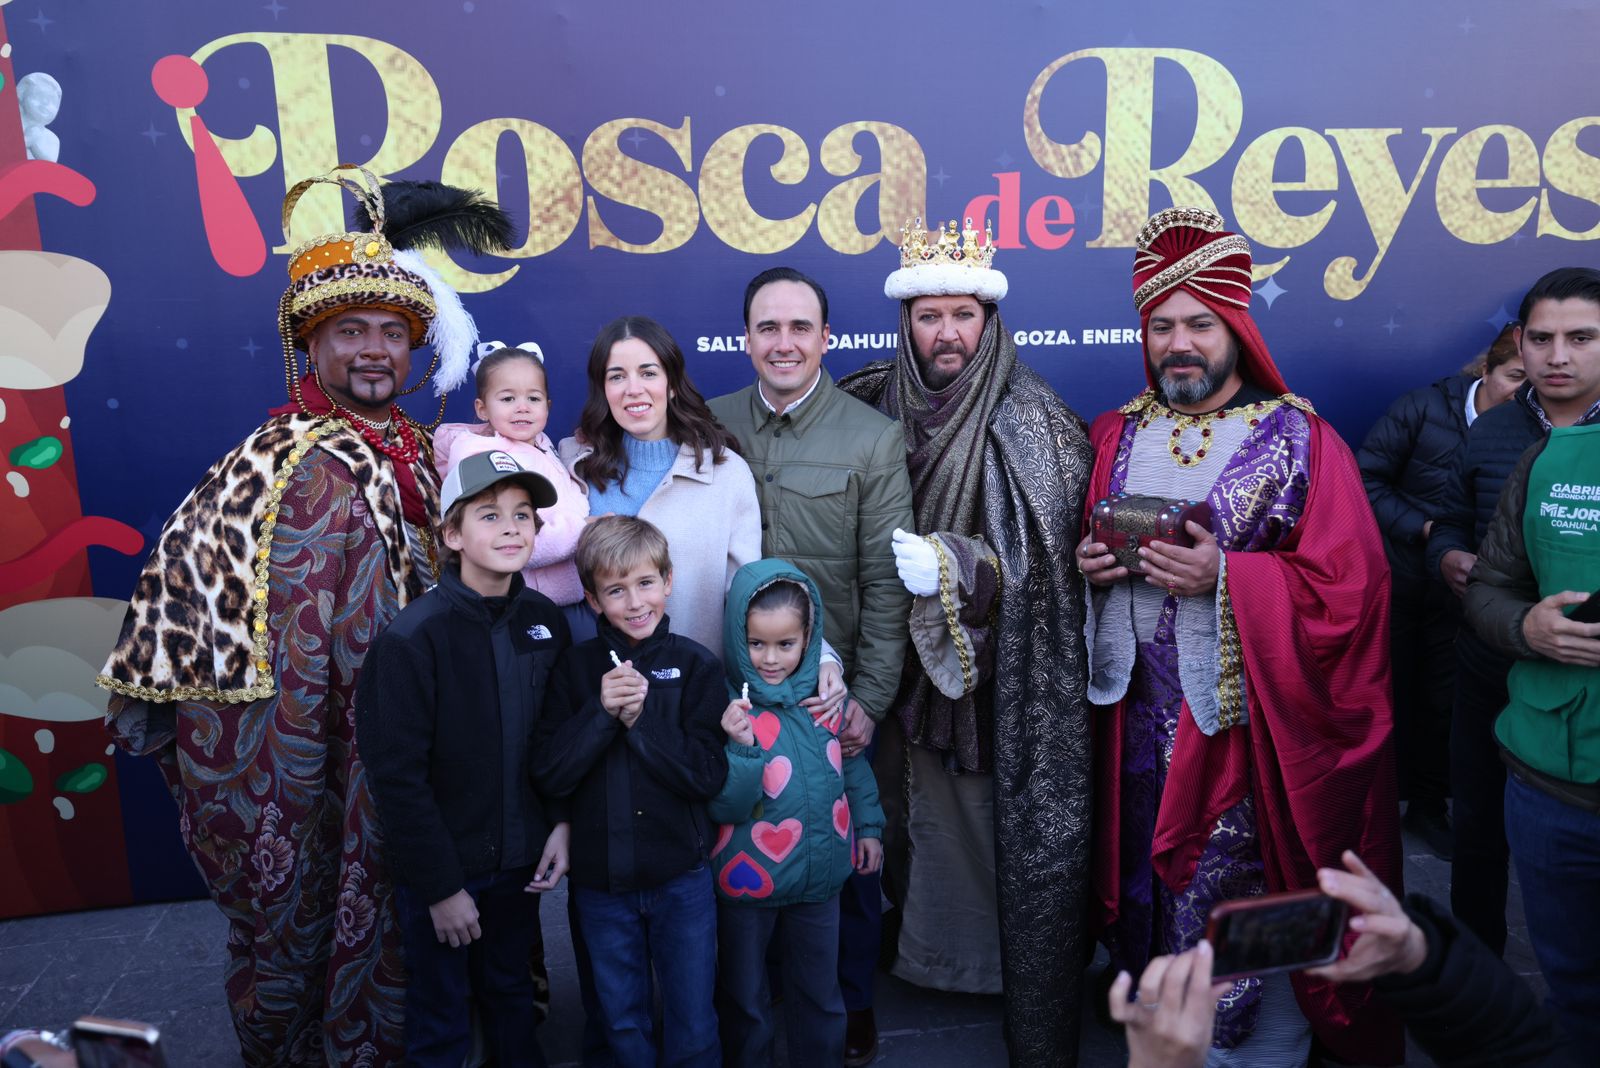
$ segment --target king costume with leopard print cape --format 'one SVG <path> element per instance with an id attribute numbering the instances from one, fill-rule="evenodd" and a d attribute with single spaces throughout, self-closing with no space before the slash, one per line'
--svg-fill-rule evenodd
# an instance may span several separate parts
<path id="1" fill-rule="evenodd" d="M 287 636 L 270 627 L 268 597 L 273 577 L 273 547 L 291 535 L 278 529 L 283 496 L 302 475 L 307 454 L 314 450 L 344 464 L 384 547 L 381 564 L 387 585 L 395 591 L 422 590 L 434 580 L 425 554 L 409 549 L 432 536 L 426 529 L 407 534 L 391 460 L 377 455 L 344 419 L 286 413 L 271 418 L 211 468 L 166 523 L 137 582 L 119 638 L 97 682 L 115 694 L 151 702 L 198 700 L 233 703 L 272 697 L 277 689 L 274 655 Z M 428 448 L 410 468 L 431 514 L 436 513 L 438 488 Z M 306 573 L 295 580 L 317 583 L 325 577 Z"/>
<path id="2" fill-rule="evenodd" d="M 351 356 L 397 372 L 383 420 L 342 405 L 325 387 L 311 353 L 328 344 L 318 325 L 346 310 L 340 323 L 405 320 L 410 348 L 432 344 L 435 359 L 422 377 L 443 391 L 464 377 L 476 330 L 457 299 L 404 243 L 428 242 L 429 217 L 484 217 L 482 197 L 426 183 L 355 184 L 339 170 L 291 189 L 284 219 L 305 190 L 323 182 L 351 188 L 368 208 L 348 231 L 302 243 L 290 258 L 290 282 L 277 307 L 289 400 L 208 471 L 164 527 L 138 580 L 120 636 L 97 682 L 111 692 L 106 722 L 114 742 L 131 753 L 154 757 L 177 803 L 179 835 L 228 924 L 225 988 L 242 1059 L 246 1065 L 397 1065 L 405 1057 L 405 970 L 378 814 L 356 743 L 353 705 L 359 671 L 376 634 L 433 581 L 438 488 L 427 431 L 392 403 L 402 386 L 399 359 L 388 344 L 365 342 Z M 308 352 L 309 368 L 301 372 L 296 351 Z"/>

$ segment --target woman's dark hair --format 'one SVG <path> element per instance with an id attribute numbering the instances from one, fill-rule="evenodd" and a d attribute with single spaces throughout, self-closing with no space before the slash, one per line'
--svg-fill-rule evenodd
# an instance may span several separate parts
<path id="1" fill-rule="evenodd" d="M 538 368 L 545 383 L 545 390 L 548 394 L 548 373 L 541 359 L 526 350 L 508 346 L 504 346 L 488 353 L 480 359 L 475 369 L 475 385 L 477 398 L 481 400 L 486 399 L 490 378 L 495 369 L 515 359 L 525 359 Z"/>
<path id="2" fill-rule="evenodd" d="M 574 465 L 577 476 L 601 491 L 611 482 L 625 479 L 628 463 L 623 443 L 623 431 L 611 413 L 604 382 L 612 348 L 619 342 L 633 337 L 647 344 L 659 361 L 668 383 L 667 435 L 677 446 L 692 445 L 698 471 L 708 451 L 714 464 L 723 463 L 727 452 L 740 453 L 736 439 L 720 424 L 688 378 L 681 349 L 664 326 L 647 317 L 631 316 L 615 319 L 601 329 L 592 346 L 587 366 L 588 396 L 579 420 L 579 435 L 594 451 Z"/>
<path id="3" fill-rule="evenodd" d="M 1462 369 L 1464 373 L 1481 378 L 1520 354 L 1516 341 L 1516 332 L 1521 324 L 1514 320 L 1506 323 L 1490 346 Z"/>
<path id="4" fill-rule="evenodd" d="M 750 601 L 747 610 L 747 619 L 750 612 L 791 608 L 799 614 L 808 635 L 811 627 L 812 602 L 808 592 L 801 584 L 789 579 L 778 579 L 759 589 Z"/>

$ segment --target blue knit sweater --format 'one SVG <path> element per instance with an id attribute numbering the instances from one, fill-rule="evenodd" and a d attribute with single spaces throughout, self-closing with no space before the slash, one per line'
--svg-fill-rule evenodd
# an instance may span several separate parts
<path id="1" fill-rule="evenodd" d="M 590 486 L 589 505 L 591 515 L 615 514 L 633 516 L 637 514 L 676 460 L 680 447 L 669 438 L 653 441 L 644 441 L 624 432 L 623 445 L 627 460 L 627 472 L 621 482 L 609 482 L 603 491 Z"/>

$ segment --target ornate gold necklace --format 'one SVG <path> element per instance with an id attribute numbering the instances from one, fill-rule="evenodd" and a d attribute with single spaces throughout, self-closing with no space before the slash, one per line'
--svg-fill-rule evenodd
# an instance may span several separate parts
<path id="1" fill-rule="evenodd" d="M 1211 424 L 1237 416 L 1247 417 L 1250 426 L 1255 427 L 1270 405 L 1275 408 L 1277 401 L 1255 403 L 1234 408 L 1225 407 L 1202 413 L 1192 414 L 1177 412 L 1157 402 L 1151 402 L 1138 426 L 1140 430 L 1146 429 L 1154 419 L 1165 417 L 1172 418 L 1174 426 L 1169 435 L 1169 453 L 1180 467 L 1190 466 L 1203 460 L 1207 454 L 1213 433 Z M 1186 451 L 1181 444 L 1182 435 L 1192 429 L 1200 430 L 1200 443 L 1193 453 Z"/>

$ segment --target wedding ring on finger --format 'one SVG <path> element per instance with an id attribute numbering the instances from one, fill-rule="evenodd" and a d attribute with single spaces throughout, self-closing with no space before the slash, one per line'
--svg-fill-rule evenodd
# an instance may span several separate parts
<path id="1" fill-rule="evenodd" d="M 1159 1002 L 1144 1002 L 1142 1001 L 1137 1004 L 1144 1010 L 1153 1012 L 1158 1010 L 1159 1006 Z"/>

